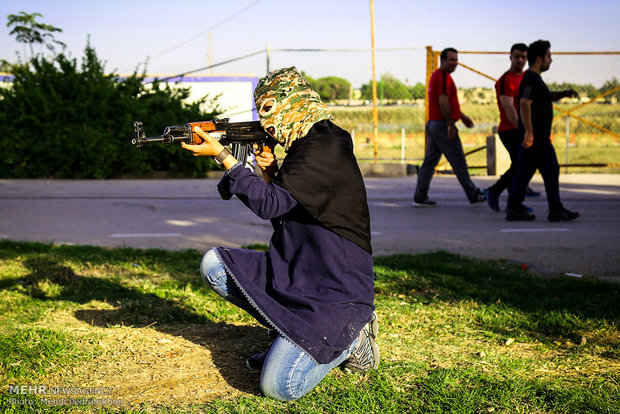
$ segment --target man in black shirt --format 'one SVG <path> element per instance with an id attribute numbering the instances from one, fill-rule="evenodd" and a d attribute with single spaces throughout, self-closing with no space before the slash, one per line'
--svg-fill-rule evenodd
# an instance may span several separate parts
<path id="1" fill-rule="evenodd" d="M 559 92 L 550 92 L 547 86 L 541 77 L 541 73 L 549 69 L 551 62 L 550 41 L 539 40 L 528 46 L 528 59 L 529 69 L 524 73 L 519 90 L 519 136 L 523 138 L 519 153 L 519 159 L 508 200 L 508 206 L 506 220 L 511 221 L 529 221 L 535 219 L 535 215 L 530 213 L 523 203 L 527 186 L 537 168 L 544 181 L 549 208 L 548 221 L 568 221 L 579 217 L 579 213 L 570 211 L 564 208 L 560 200 L 559 189 L 559 166 L 556 154 L 550 139 L 553 116 L 553 107 L 552 102 L 567 97 L 578 97 L 577 93 L 572 89 Z"/>

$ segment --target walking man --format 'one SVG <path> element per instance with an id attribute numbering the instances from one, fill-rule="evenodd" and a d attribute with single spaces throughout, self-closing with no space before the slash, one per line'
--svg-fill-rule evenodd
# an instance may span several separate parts
<path id="1" fill-rule="evenodd" d="M 460 106 L 457 94 L 457 88 L 450 74 L 458 67 L 458 51 L 452 48 L 447 48 L 442 51 L 440 58 L 440 68 L 433 73 L 430 80 L 428 89 L 429 109 L 429 120 L 426 125 L 426 129 L 428 138 L 425 158 L 418 174 L 417 184 L 414 196 L 414 205 L 425 206 L 431 206 L 437 203 L 429 199 L 428 194 L 434 171 L 443 153 L 453 169 L 471 204 L 486 201 L 485 196 L 471 180 L 462 146 L 455 123 L 460 119 L 467 128 L 474 128 L 473 120 L 460 111 Z"/>
<path id="2" fill-rule="evenodd" d="M 536 170 L 540 172 L 544 182 L 549 207 L 548 220 L 553 222 L 560 221 L 568 221 L 579 217 L 579 213 L 570 211 L 564 208 L 560 200 L 559 187 L 559 166 L 556 154 L 550 138 L 553 116 L 553 107 L 552 102 L 567 97 L 578 97 L 577 92 L 571 89 L 558 92 L 550 92 L 547 86 L 541 77 L 542 72 L 548 70 L 552 61 L 549 41 L 539 40 L 528 46 L 528 60 L 529 68 L 524 74 L 520 85 L 518 97 L 519 103 L 519 136 L 523 139 L 519 151 L 519 159 L 508 200 L 508 206 L 506 220 L 511 221 L 529 221 L 535 219 L 535 215 L 529 212 L 527 207 L 522 204 L 524 199 L 527 186 Z"/>
<path id="3" fill-rule="evenodd" d="M 523 70 L 527 60 L 527 46 L 523 42 L 512 45 L 510 52 L 510 69 L 503 74 L 495 84 L 497 103 L 500 114 L 500 121 L 498 129 L 499 138 L 509 154 L 511 162 L 509 169 L 491 186 L 483 191 L 492 210 L 500 212 L 499 197 L 503 191 L 510 188 L 518 160 L 518 151 L 522 140 L 518 134 L 518 110 L 517 106 L 519 87 L 523 74 Z M 528 187 L 526 191 L 526 196 L 540 196 L 540 193 L 533 190 Z"/>

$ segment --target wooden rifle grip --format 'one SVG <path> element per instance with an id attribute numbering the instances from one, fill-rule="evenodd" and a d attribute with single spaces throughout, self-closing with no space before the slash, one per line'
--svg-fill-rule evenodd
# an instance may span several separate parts
<path id="1" fill-rule="evenodd" d="M 199 145 L 204 141 L 198 134 L 194 132 L 194 127 L 198 126 L 204 131 L 208 133 L 216 131 L 215 122 L 204 121 L 202 122 L 192 122 L 187 124 L 190 128 L 192 139 L 192 145 Z"/>

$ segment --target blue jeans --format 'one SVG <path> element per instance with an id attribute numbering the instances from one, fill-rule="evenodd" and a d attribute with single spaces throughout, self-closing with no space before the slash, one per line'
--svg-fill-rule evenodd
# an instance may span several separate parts
<path id="1" fill-rule="evenodd" d="M 279 334 L 268 350 L 261 374 L 260 386 L 263 393 L 267 396 L 278 400 L 289 401 L 297 400 L 312 390 L 328 373 L 332 369 L 338 366 L 349 357 L 357 345 L 358 339 L 354 340 L 349 347 L 343 351 L 341 355 L 328 364 L 319 364 L 306 352 Z M 228 273 L 221 262 L 215 250 L 212 249 L 205 254 L 201 263 L 201 274 L 206 283 L 219 295 L 228 301 L 245 310 L 264 326 L 273 327 L 248 301 Z"/>

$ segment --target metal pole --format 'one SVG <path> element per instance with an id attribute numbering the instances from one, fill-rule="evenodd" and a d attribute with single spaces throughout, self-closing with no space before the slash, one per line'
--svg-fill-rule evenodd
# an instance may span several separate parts
<path id="1" fill-rule="evenodd" d="M 570 126 L 570 117 L 566 115 L 566 135 L 565 164 L 565 173 L 568 173 L 569 153 L 569 146 Z"/>
<path id="2" fill-rule="evenodd" d="M 431 76 L 437 66 L 436 61 L 435 54 L 431 46 L 427 46 L 426 49 L 427 54 L 426 59 L 426 73 L 425 96 L 425 125 L 429 118 L 429 103 L 428 88 Z M 426 151 L 428 138 L 427 133 L 426 127 L 424 127 L 424 154 Z"/>
<path id="3" fill-rule="evenodd" d="M 210 67 L 213 63 L 213 43 L 212 32 L 210 31 L 208 32 L 207 47 L 207 66 Z M 212 73 L 213 73 L 213 69 L 211 69 L 207 72 Z"/>
<path id="4" fill-rule="evenodd" d="M 401 164 L 404 164 L 405 160 L 405 130 L 403 127 L 401 130 Z"/>
<path id="5" fill-rule="evenodd" d="M 372 84 L 373 100 L 373 133 L 374 155 L 374 162 L 377 163 L 378 155 L 378 120 L 377 97 L 376 67 L 375 47 L 374 28 L 374 1 L 370 0 L 371 33 L 372 57 L 372 74 L 373 80 Z"/>
<path id="6" fill-rule="evenodd" d="M 271 43 L 267 42 L 266 49 L 266 70 L 267 70 L 266 74 L 269 74 L 270 70 L 270 44 Z"/>

